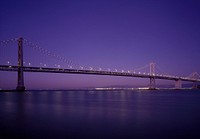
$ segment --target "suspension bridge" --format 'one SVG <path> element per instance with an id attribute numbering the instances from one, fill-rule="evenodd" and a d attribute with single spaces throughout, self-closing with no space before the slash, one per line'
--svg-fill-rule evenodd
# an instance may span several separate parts
<path id="1" fill-rule="evenodd" d="M 110 69 L 104 70 L 100 68 L 85 67 L 78 65 L 75 69 L 72 65 L 72 62 L 48 50 L 38 46 L 27 40 L 21 37 L 19 38 L 12 39 L 0 41 L 0 45 L 6 45 L 10 43 L 14 43 L 17 42 L 18 44 L 18 63 L 17 65 L 13 65 L 9 63 L 0 65 L 0 71 L 5 71 L 16 72 L 18 73 L 17 80 L 17 85 L 16 90 L 22 91 L 25 90 L 24 79 L 24 72 L 38 72 L 57 73 L 78 74 L 83 74 L 102 75 L 115 76 L 132 77 L 143 78 L 147 78 L 150 80 L 149 85 L 149 89 L 156 89 L 156 79 L 171 80 L 175 81 L 175 89 L 181 89 L 182 87 L 182 81 L 192 82 L 193 84 L 193 88 L 197 88 L 197 83 L 199 83 L 200 81 L 200 75 L 196 72 L 195 72 L 190 75 L 186 77 L 172 76 L 174 75 L 164 74 L 156 74 L 156 64 L 154 63 L 153 62 L 143 67 L 133 70 L 124 71 L 126 70 L 120 70 L 120 71 L 116 69 L 112 70 Z M 43 53 L 51 57 L 58 59 L 58 60 L 69 64 L 67 68 L 61 68 L 58 64 L 57 67 L 47 67 L 45 63 L 43 66 L 31 66 L 30 62 L 28 66 L 24 66 L 23 51 L 23 46 L 29 46 L 34 49 L 38 50 Z M 143 68 L 148 68 L 150 72 L 146 73 L 138 71 L 142 69 Z"/>

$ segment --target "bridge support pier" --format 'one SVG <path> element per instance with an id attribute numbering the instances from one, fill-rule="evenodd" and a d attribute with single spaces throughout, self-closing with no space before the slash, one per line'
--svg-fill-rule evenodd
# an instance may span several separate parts
<path id="1" fill-rule="evenodd" d="M 175 89 L 181 89 L 182 87 L 182 83 L 180 79 L 179 80 L 175 80 Z"/>
<path id="2" fill-rule="evenodd" d="M 24 91 L 25 89 L 24 82 L 23 67 L 23 38 L 22 37 L 18 39 L 18 77 L 16 90 L 20 91 Z"/>
<path id="3" fill-rule="evenodd" d="M 152 90 L 156 89 L 155 78 L 154 77 L 150 77 L 150 84 L 149 89 Z"/>
<path id="4" fill-rule="evenodd" d="M 193 82 L 192 90 L 193 89 L 197 89 L 198 87 L 197 82 Z"/>

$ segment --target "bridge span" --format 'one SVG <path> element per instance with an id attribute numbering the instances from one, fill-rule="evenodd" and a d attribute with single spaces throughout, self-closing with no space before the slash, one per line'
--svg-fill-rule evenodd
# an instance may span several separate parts
<path id="1" fill-rule="evenodd" d="M 98 70 L 83 68 L 82 69 L 76 68 L 78 69 L 72 68 L 59 68 L 61 67 L 54 68 L 26 66 L 23 65 L 23 49 L 24 39 L 21 37 L 17 39 L 12 39 L 11 38 L 11 42 L 16 41 L 18 42 L 18 62 L 17 66 L 15 65 L 0 65 L 0 71 L 13 71 L 18 72 L 17 88 L 16 89 L 21 91 L 25 90 L 24 81 L 24 72 L 38 72 L 57 73 L 77 74 L 83 74 L 102 75 L 115 76 L 132 77 L 145 78 L 149 78 L 150 80 L 149 89 L 155 89 L 156 87 L 155 80 L 157 79 L 170 80 L 174 80 L 175 82 L 175 88 L 178 89 L 182 88 L 182 81 L 192 82 L 193 83 L 193 87 L 197 87 L 197 83 L 200 83 L 200 76 L 197 72 L 198 78 L 192 77 L 182 77 L 167 75 L 163 75 L 155 74 L 155 63 L 150 63 L 149 67 L 149 73 L 145 74 L 146 73 L 139 73 L 128 71 L 123 71 L 125 70 L 119 71 L 114 71 Z M 52 54 L 48 51 L 31 43 L 28 44 L 31 44 L 34 49 L 38 49 L 43 52 L 47 53 L 47 55 L 53 56 L 65 61 L 65 59 L 54 54 Z M 10 40 L 5 40 L 7 41 L 1 41 L 0 45 L 1 44 L 7 44 Z M 28 43 L 27 41 L 26 39 L 26 43 Z"/>
<path id="2" fill-rule="evenodd" d="M 72 69 L 58 68 L 54 68 L 36 67 L 29 67 L 25 66 L 22 68 L 24 72 L 38 72 L 55 73 L 59 73 L 76 74 L 83 74 L 100 75 L 116 76 L 135 77 L 143 78 L 147 78 L 152 79 L 150 78 L 156 79 L 173 80 L 175 81 L 175 87 L 176 89 L 180 89 L 181 87 L 181 81 L 185 81 L 195 83 L 199 82 L 200 84 L 200 79 L 195 79 L 186 77 L 182 77 L 167 75 L 154 75 L 146 74 L 140 73 L 142 74 L 136 73 L 132 73 L 128 71 L 127 72 L 121 71 L 122 72 L 113 71 L 95 70 L 89 70 L 83 69 L 85 70 L 77 69 Z M 0 65 L 0 71 L 13 71 L 17 72 L 19 69 L 19 67 L 18 66 L 10 65 Z M 176 84 L 180 84 L 179 86 Z M 151 88 L 149 89 L 153 89 L 155 88 Z"/>

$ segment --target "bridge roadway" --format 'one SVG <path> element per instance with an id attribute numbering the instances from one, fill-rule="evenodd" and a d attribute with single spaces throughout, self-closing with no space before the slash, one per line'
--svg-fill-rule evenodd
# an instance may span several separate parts
<path id="1" fill-rule="evenodd" d="M 23 69 L 24 72 L 39 72 L 56 73 L 60 73 L 77 74 L 84 74 L 101 75 L 118 76 L 134 77 L 145 78 L 153 78 L 158 79 L 171 80 L 175 80 L 175 81 L 179 80 L 191 82 L 200 82 L 200 79 L 196 79 L 184 77 L 180 77 L 167 75 L 157 75 L 142 74 L 127 72 L 119 72 L 109 71 L 97 70 L 93 70 L 81 69 L 83 70 L 77 69 L 72 69 L 54 68 L 38 67 L 34 67 L 28 66 L 30 67 L 24 66 Z M 8 65 L 0 65 L 0 71 L 18 71 L 18 66 Z"/>

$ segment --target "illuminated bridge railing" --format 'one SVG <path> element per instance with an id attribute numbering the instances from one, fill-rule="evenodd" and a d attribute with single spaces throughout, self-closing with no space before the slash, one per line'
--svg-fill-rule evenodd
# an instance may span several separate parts
<path id="1" fill-rule="evenodd" d="M 134 77 L 145 78 L 166 79 L 164 80 L 179 80 L 191 82 L 200 82 L 200 80 L 198 79 L 189 78 L 185 77 L 172 76 L 168 75 L 153 75 L 145 74 L 139 73 L 141 74 L 136 73 L 124 72 L 108 71 L 98 70 L 93 70 L 75 69 L 71 69 L 55 68 L 37 67 L 28 67 L 24 66 L 23 69 L 24 72 L 41 72 L 56 73 L 60 73 L 77 74 L 86 74 L 101 75 L 118 76 Z M 0 65 L 0 70 L 3 71 L 18 71 L 18 66 L 4 65 Z"/>

